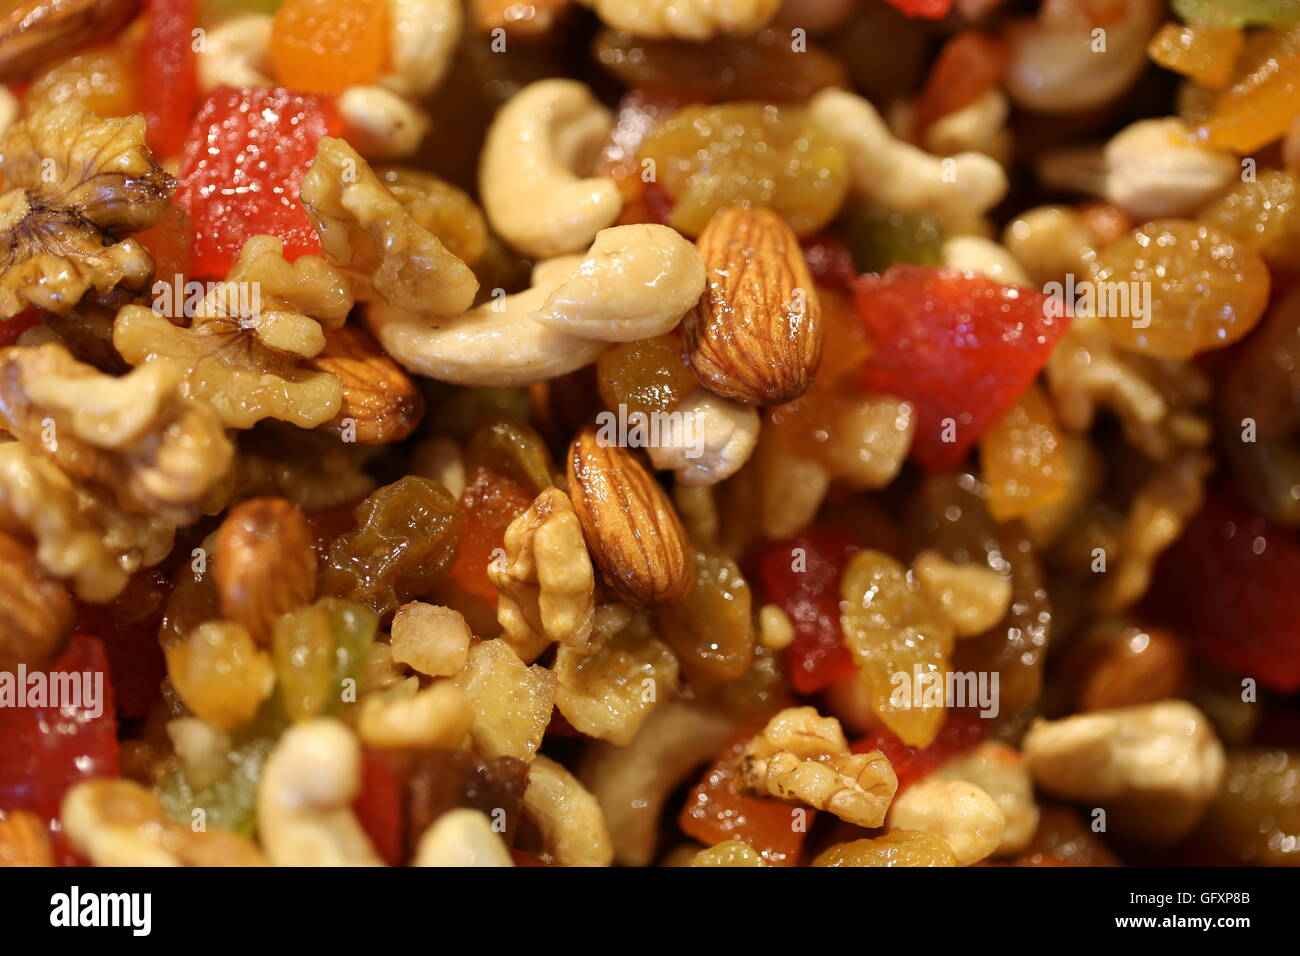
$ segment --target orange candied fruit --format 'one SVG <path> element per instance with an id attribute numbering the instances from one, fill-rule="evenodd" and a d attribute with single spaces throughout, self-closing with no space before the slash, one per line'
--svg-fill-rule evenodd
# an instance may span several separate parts
<path id="1" fill-rule="evenodd" d="M 93 113 L 105 118 L 127 116 L 137 111 L 134 53 L 119 43 L 91 48 L 56 62 L 35 77 L 26 98 L 27 110 L 31 112 L 41 105 L 55 105 L 76 100 Z"/>
<path id="2" fill-rule="evenodd" d="M 275 15 L 271 44 L 271 59 L 277 77 L 282 85 L 301 91 L 337 94 L 351 86 L 373 82 L 384 69 L 388 53 L 387 26 L 383 0 L 284 0 Z"/>
<path id="3" fill-rule="evenodd" d="M 1063 434 L 1053 409 L 1037 385 L 1032 385 L 1002 417 L 983 436 L 980 447 L 984 478 L 988 488 L 987 506 L 994 518 L 1001 522 L 1024 516 L 1059 501 L 1065 494 L 1070 471 Z"/>
<path id="4" fill-rule="evenodd" d="M 1158 65 L 1188 78 L 1207 89 L 1220 90 L 1231 81 L 1235 65 L 1244 47 L 1244 36 L 1241 30 L 1211 28 L 1202 26 L 1167 23 L 1153 37 L 1148 47 L 1148 55 Z"/>
<path id="5" fill-rule="evenodd" d="M 1220 94 L 1198 134 L 1211 145 L 1241 153 L 1250 153 L 1279 139 L 1287 133 L 1300 106 L 1300 28 L 1280 35 L 1257 66 L 1237 82 Z"/>
<path id="6" fill-rule="evenodd" d="M 494 551 L 503 547 L 505 529 L 520 514 L 527 509 L 533 497 L 524 486 L 490 469 L 479 467 L 472 474 L 460 499 L 460 507 L 467 519 L 458 551 L 450 572 L 452 579 L 468 592 L 494 602 L 498 593 L 487 576 L 487 567 L 494 557 Z"/>

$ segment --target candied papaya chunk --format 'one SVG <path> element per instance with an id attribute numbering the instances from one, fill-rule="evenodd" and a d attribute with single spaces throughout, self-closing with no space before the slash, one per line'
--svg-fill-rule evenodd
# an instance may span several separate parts
<path id="1" fill-rule="evenodd" d="M 1300 106 L 1300 29 L 1293 29 L 1279 35 L 1261 63 L 1218 95 L 1207 117 L 1198 129 L 1198 135 L 1211 145 L 1243 154 L 1251 153 L 1277 140 L 1286 134 Z"/>
<path id="2" fill-rule="evenodd" d="M 655 181 L 675 203 L 669 223 L 690 236 L 698 236 L 717 211 L 730 206 L 769 208 L 781 215 L 797 235 L 808 236 L 825 226 L 838 211 L 849 189 L 845 154 L 810 119 L 804 108 L 744 101 L 713 106 L 695 105 L 677 112 L 656 127 L 641 144 L 640 159 L 651 162 Z"/>
<path id="3" fill-rule="evenodd" d="M 467 591 L 490 601 L 496 601 L 497 591 L 487 576 L 487 568 L 497 551 L 503 548 L 505 532 L 510 523 L 527 509 L 534 497 L 526 487 L 488 468 L 478 467 L 472 473 L 460 498 L 459 507 L 465 518 L 464 529 L 456 556 L 450 570 L 450 577 Z"/>
<path id="4" fill-rule="evenodd" d="M 277 77 L 285 86 L 310 92 L 339 94 L 349 87 L 372 83 L 383 70 L 388 53 L 387 18 L 384 0 L 283 0 L 275 14 L 271 38 L 270 58 Z"/>

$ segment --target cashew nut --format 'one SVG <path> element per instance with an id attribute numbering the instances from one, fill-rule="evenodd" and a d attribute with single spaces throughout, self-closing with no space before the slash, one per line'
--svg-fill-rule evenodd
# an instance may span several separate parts
<path id="1" fill-rule="evenodd" d="M 494 229 L 516 249 L 533 258 L 554 256 L 586 249 L 599 231 L 613 224 L 622 210 L 622 200 L 617 184 L 609 177 L 580 178 L 612 128 L 612 116 L 581 82 L 565 79 L 546 79 L 529 84 L 503 105 L 491 123 L 480 160 L 480 189 L 486 213 Z"/>
<path id="2" fill-rule="evenodd" d="M 964 152 L 949 158 L 939 158 L 895 137 L 874 106 L 859 95 L 829 88 L 813 96 L 809 106 L 811 118 L 847 152 L 852 183 L 859 192 L 894 209 L 907 212 L 927 212 L 954 218 L 974 216 L 984 213 L 1001 199 L 1007 190 L 1007 177 L 999 162 L 979 152 Z"/>
<path id="3" fill-rule="evenodd" d="M 378 79 L 379 84 L 402 96 L 417 100 L 424 98 L 436 88 L 452 63 L 456 45 L 460 38 L 464 20 L 461 0 L 387 0 L 388 43 L 390 70 Z"/>
<path id="4" fill-rule="evenodd" d="M 1191 213 L 1229 186 L 1240 174 L 1240 167 L 1235 156 L 1195 140 L 1187 124 L 1179 117 L 1141 120 L 1128 126 L 1109 141 L 1104 152 L 1106 168 L 1105 194 L 1107 199 L 1139 219 L 1183 216 Z"/>
<path id="5" fill-rule="evenodd" d="M 958 637 L 975 636 L 988 630 L 1004 617 L 1011 603 L 1012 589 L 1010 578 L 983 564 L 974 563 L 962 565 L 953 564 L 937 551 L 928 550 L 920 553 L 913 560 L 912 569 L 925 596 L 952 623 Z"/>
<path id="6" fill-rule="evenodd" d="M 558 866 L 610 866 L 614 856 L 613 847 L 601 808 L 595 797 L 564 767 L 544 756 L 538 755 L 529 769 L 528 786 L 523 799 L 524 813 L 539 832 L 546 850 Z"/>
<path id="7" fill-rule="evenodd" d="M 720 34 L 748 35 L 757 32 L 776 15 L 781 0 L 582 0 L 609 27 L 647 38 L 703 41 Z"/>
<path id="8" fill-rule="evenodd" d="M 996 241 L 979 236 L 961 235 L 946 240 L 941 251 L 944 265 L 952 269 L 975 272 L 1001 283 L 1030 286 L 1030 279 L 1014 256 L 1003 246 Z"/>
<path id="9" fill-rule="evenodd" d="M 1005 818 L 1006 826 L 1001 840 L 993 855 L 1017 853 L 1027 847 L 1037 830 L 1040 814 L 1033 795 L 1033 784 L 1023 757 L 1014 749 L 1004 744 L 987 740 L 969 753 L 947 762 L 935 771 L 935 776 L 943 779 L 967 781 L 983 790 L 997 803 Z"/>
<path id="10" fill-rule="evenodd" d="M 439 816 L 420 838 L 413 863 L 419 867 L 510 867 L 514 865 L 508 849 L 498 833 L 493 830 L 491 822 L 481 811 L 465 808 L 455 808 Z"/>
<path id="11" fill-rule="evenodd" d="M 577 774 L 601 806 L 608 826 L 616 861 L 622 865 L 645 866 L 654 858 L 661 812 L 669 794 L 685 781 L 688 775 L 713 756 L 729 741 L 737 726 L 731 717 L 678 698 L 664 704 L 653 713 L 630 744 L 624 748 L 600 741 L 587 748 Z"/>
<path id="12" fill-rule="evenodd" d="M 529 314 L 541 308 L 547 297 L 571 275 L 581 260 L 574 255 L 541 262 L 533 269 L 533 286 L 522 293 L 495 298 L 458 316 L 444 317 L 417 315 L 377 302 L 370 303 L 366 314 L 368 326 L 390 357 L 415 373 L 459 385 L 506 387 L 526 385 L 553 378 L 592 363 L 607 347 L 607 343 L 555 332 L 530 319 Z"/>
<path id="13" fill-rule="evenodd" d="M 1079 213 L 1068 206 L 1040 206 L 1029 209 L 1007 225 L 1003 234 L 1003 244 L 1007 251 L 1024 268 L 1034 285 L 1041 286 L 1070 274 L 1082 277 L 1088 274 L 1087 259 L 1093 255 L 1092 240 Z"/>
<path id="14" fill-rule="evenodd" d="M 1022 748 L 1031 773 L 1039 788 L 1069 800 L 1104 803 L 1114 811 L 1115 822 L 1134 837 L 1155 845 L 1178 840 L 1195 826 L 1219 789 L 1225 769 L 1225 753 L 1208 718 L 1192 704 L 1181 700 L 1166 701 L 1075 715 L 1055 721 L 1038 720 L 1025 736 Z"/>
<path id="15" fill-rule="evenodd" d="M 1006 820 L 997 802 L 978 786 L 965 780 L 950 780 L 931 775 L 912 785 L 895 797 L 888 816 L 887 825 L 888 830 L 917 830 L 931 833 L 944 841 L 952 850 L 958 866 L 968 866 L 988 857 L 998 848 L 1004 837 Z"/>
<path id="16" fill-rule="evenodd" d="M 1008 32 L 1012 48 L 1004 77 L 1005 88 L 1017 105 L 1035 112 L 1054 114 L 1080 112 L 1114 101 L 1137 80 L 1147 63 L 1146 46 L 1158 23 L 1164 5 L 1150 0 L 1132 0 L 1122 5 L 1123 19 L 1104 28 L 1094 27 L 1082 0 L 1053 0 L 1042 5 L 1038 20 L 1023 20 L 1012 25 Z"/>
<path id="17" fill-rule="evenodd" d="M 220 86 L 243 87 L 271 87 L 269 55 L 273 23 L 272 15 L 258 13 L 249 13 L 233 17 L 207 29 L 205 42 L 196 55 L 198 79 L 202 91 L 208 92 Z"/>
<path id="18" fill-rule="evenodd" d="M 412 102 L 384 87 L 377 85 L 350 86 L 335 101 L 344 125 L 342 136 L 363 156 L 370 159 L 390 159 L 406 157 L 416 152 L 430 125 L 429 117 Z"/>
<path id="19" fill-rule="evenodd" d="M 257 806 L 258 835 L 269 858 L 276 866 L 382 866 L 381 860 L 353 814 L 350 806 L 360 787 L 360 745 L 348 727 L 335 719 L 318 718 L 294 725 L 285 731 L 264 765 L 258 787 Z"/>
<path id="20" fill-rule="evenodd" d="M 1011 135 L 1007 122 L 1010 106 L 1006 95 L 997 87 L 993 87 L 966 106 L 937 119 L 925 133 L 924 145 L 927 150 L 941 156 L 953 155 L 968 151 L 983 153 L 1005 165 L 1010 161 L 1012 148 Z"/>
<path id="21" fill-rule="evenodd" d="M 542 309 L 530 314 L 531 319 L 557 332 L 610 342 L 627 342 L 662 335 L 672 330 L 696 303 L 706 287 L 706 271 L 695 246 L 670 227 L 654 224 L 636 224 L 608 228 L 599 232 L 578 269 L 548 297 Z"/>
<path id="22" fill-rule="evenodd" d="M 655 469 L 674 470 L 678 481 L 687 486 L 713 485 L 735 474 L 754 452 L 760 429 L 760 417 L 754 406 L 719 396 L 701 387 L 692 391 L 674 408 L 661 431 L 659 444 L 649 445 L 648 452 Z"/>

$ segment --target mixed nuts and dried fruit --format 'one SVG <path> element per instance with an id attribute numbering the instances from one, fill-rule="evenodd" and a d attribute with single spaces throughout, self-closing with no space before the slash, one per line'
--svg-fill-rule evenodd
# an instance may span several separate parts
<path id="1" fill-rule="evenodd" d="M 1300 6 L 1259 0 L 537 0 L 17 0 L 0 19 L 0 865 L 902 866 L 1300 863 L 1300 104 Z"/>

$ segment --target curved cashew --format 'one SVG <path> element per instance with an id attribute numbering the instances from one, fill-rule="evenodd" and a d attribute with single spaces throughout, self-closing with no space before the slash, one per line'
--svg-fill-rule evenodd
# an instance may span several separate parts
<path id="1" fill-rule="evenodd" d="M 523 799 L 524 813 L 541 834 L 544 846 L 558 866 L 610 866 L 615 854 L 601 807 L 595 798 L 565 767 L 540 754 L 534 760 L 528 773 L 528 786 Z"/>
<path id="2" fill-rule="evenodd" d="M 513 867 L 513 861 L 508 849 L 498 833 L 492 829 L 492 824 L 482 812 L 467 808 L 455 808 L 444 813 L 424 832 L 418 844 L 413 865 L 421 867 Z"/>
<path id="3" fill-rule="evenodd" d="M 895 137 L 874 106 L 859 95 L 828 88 L 812 98 L 809 105 L 811 118 L 848 154 L 850 174 L 856 189 L 866 196 L 901 211 L 933 213 L 954 218 L 980 215 L 997 203 L 1007 191 L 1007 177 L 999 162 L 979 152 L 965 152 L 945 159 L 931 155 Z"/>
<path id="4" fill-rule="evenodd" d="M 1015 257 L 1003 246 L 997 242 L 980 236 L 963 235 L 950 238 L 942 245 L 941 256 L 946 267 L 964 271 L 973 271 L 1001 283 L 1030 286 L 1030 279 Z"/>
<path id="5" fill-rule="evenodd" d="M 703 763 L 711 758 L 728 742 L 737 727 L 733 719 L 723 714 L 680 699 L 667 702 L 653 713 L 626 748 L 603 742 L 592 744 L 585 753 L 577 775 L 601 806 L 608 826 L 616 861 L 623 865 L 646 866 L 654 857 L 661 813 L 669 794 Z"/>
<path id="6" fill-rule="evenodd" d="M 671 412 L 660 432 L 660 441 L 647 449 L 655 469 L 675 471 L 679 483 L 692 486 L 717 484 L 735 474 L 749 459 L 756 447 L 761 423 L 755 406 L 719 396 L 707 389 L 699 388 L 687 395 Z"/>
<path id="7" fill-rule="evenodd" d="M 418 100 L 426 96 L 436 88 L 451 65 L 463 25 L 463 12 L 461 0 L 387 0 L 388 43 L 390 71 L 377 79 L 379 84 L 402 96 Z"/>
<path id="8" fill-rule="evenodd" d="M 377 84 L 349 87 L 335 101 L 344 125 L 342 136 L 363 156 L 370 159 L 390 159 L 406 157 L 416 152 L 430 125 L 429 117 L 411 101 Z"/>
<path id="9" fill-rule="evenodd" d="M 1163 4 L 1145 0 L 1131 0 L 1123 6 L 1123 19 L 1102 29 L 1094 28 L 1080 0 L 1058 0 L 1043 4 L 1039 19 L 1014 23 L 1008 33 L 1012 45 L 1004 80 L 1005 88 L 1018 106 L 1040 113 L 1070 113 L 1084 111 L 1113 101 L 1134 83 L 1147 64 L 1146 45 L 1158 23 Z"/>
<path id="10" fill-rule="evenodd" d="M 285 732 L 266 761 L 258 786 L 257 805 L 258 833 L 266 853 L 275 866 L 377 866 L 383 864 L 349 807 L 360 786 L 360 745 L 350 730 L 341 722 L 325 717 L 297 724 Z"/>
<path id="11" fill-rule="evenodd" d="M 422 316 L 396 309 L 381 302 L 370 303 L 366 316 L 369 328 L 390 356 L 409 370 L 428 377 L 460 385 L 499 387 L 521 386 L 550 379 L 590 364 L 607 348 L 607 343 L 553 331 L 531 320 L 528 315 L 542 307 L 549 294 L 571 275 L 581 260 L 573 255 L 541 262 L 533 270 L 534 285 L 526 291 L 484 303 L 460 315 L 449 317 Z"/>
<path id="12" fill-rule="evenodd" d="M 967 151 L 983 152 L 1005 166 L 1011 158 L 1011 137 L 1007 122 L 1010 106 L 1008 98 L 998 87 L 992 87 L 970 104 L 935 121 L 925 133 L 924 145 L 927 150 L 941 156 L 953 155 Z"/>
<path id="13" fill-rule="evenodd" d="M 233 17 L 207 29 L 206 42 L 196 56 L 198 78 L 201 89 L 207 93 L 219 86 L 246 87 L 271 87 L 269 55 L 273 23 L 272 15 L 258 13 L 249 13 Z"/>
<path id="14" fill-rule="evenodd" d="M 565 79 L 546 79 L 529 84 L 504 104 L 493 119 L 482 153 L 479 174 L 484 209 L 494 229 L 516 249 L 531 257 L 548 257 L 577 251 L 587 247 L 600 230 L 614 223 L 622 209 L 622 198 L 615 181 L 608 177 L 579 178 L 612 128 L 612 116 L 581 82 Z"/>
<path id="15" fill-rule="evenodd" d="M 1006 821 L 1000 806 L 983 789 L 965 780 L 950 780 L 932 775 L 912 785 L 895 798 L 889 812 L 887 826 L 889 830 L 917 830 L 931 833 L 944 841 L 952 850 L 958 866 L 968 866 L 985 858 L 997 850 L 1004 837 Z"/>
<path id="16" fill-rule="evenodd" d="M 935 771 L 935 776 L 943 779 L 967 781 L 985 791 L 998 805 L 1004 816 L 1006 824 L 1003 836 L 993 854 L 1000 855 L 1019 852 L 1027 846 L 1037 830 L 1040 814 L 1033 793 L 1033 783 L 1023 758 L 1016 750 L 1004 744 L 987 740 L 969 753 L 947 762 Z"/>
<path id="17" fill-rule="evenodd" d="M 1040 286 L 1070 274 L 1082 277 L 1088 275 L 1087 259 L 1093 255 L 1093 241 L 1079 213 L 1072 208 L 1063 206 L 1039 206 L 1027 210 L 1006 226 L 1002 237 L 1004 248 L 1023 266 L 1035 285 Z"/>
<path id="18" fill-rule="evenodd" d="M 1189 215 L 1227 187 L 1241 175 L 1238 160 L 1230 154 L 1196 141 L 1186 122 L 1173 116 L 1139 121 L 1128 126 L 1109 141 L 1104 151 L 1106 170 L 1105 197 L 1138 219 L 1148 219 Z"/>
<path id="19" fill-rule="evenodd" d="M 781 0 L 583 0 L 607 26 L 646 38 L 704 41 L 720 34 L 748 35 L 757 32 L 776 15 Z"/>
<path id="20" fill-rule="evenodd" d="M 706 269 L 694 245 L 673 229 L 657 224 L 634 224 L 602 229 L 574 274 L 550 294 L 543 307 L 529 317 L 548 328 L 576 336 L 612 342 L 634 341 L 665 334 L 674 328 L 699 299 L 706 285 Z"/>

